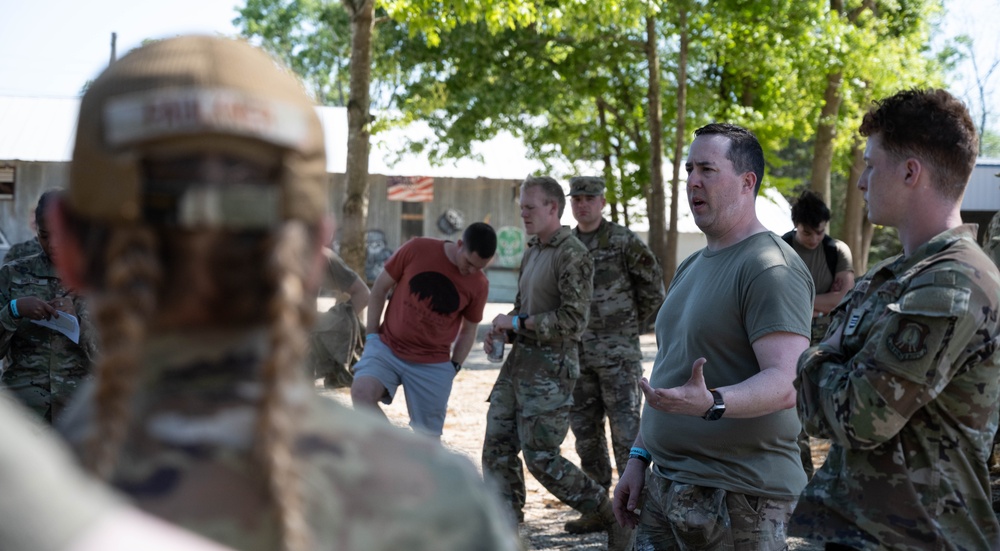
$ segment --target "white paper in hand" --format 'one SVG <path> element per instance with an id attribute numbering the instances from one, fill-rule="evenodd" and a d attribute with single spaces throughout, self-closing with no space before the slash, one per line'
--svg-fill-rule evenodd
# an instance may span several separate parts
<path id="1" fill-rule="evenodd" d="M 78 320 L 75 316 L 58 310 L 59 318 L 54 317 L 48 320 L 30 320 L 31 322 L 57 331 L 63 334 L 75 343 L 79 344 L 80 329 Z"/>

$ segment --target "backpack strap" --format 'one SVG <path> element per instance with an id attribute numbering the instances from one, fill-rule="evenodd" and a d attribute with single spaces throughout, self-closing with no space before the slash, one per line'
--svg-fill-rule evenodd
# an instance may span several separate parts
<path id="1" fill-rule="evenodd" d="M 824 235 L 822 243 L 828 267 L 832 275 L 835 277 L 838 260 L 838 252 L 834 240 L 828 235 Z"/>
<path id="2" fill-rule="evenodd" d="M 822 242 L 826 261 L 831 274 L 835 276 L 838 260 L 838 252 L 834 240 L 828 235 L 824 235 Z M 794 238 L 795 230 L 791 230 L 781 236 L 781 239 L 794 248 L 793 240 Z"/>

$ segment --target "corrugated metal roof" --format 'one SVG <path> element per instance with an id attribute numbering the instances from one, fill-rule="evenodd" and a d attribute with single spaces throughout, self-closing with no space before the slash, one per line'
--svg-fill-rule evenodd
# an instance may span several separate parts
<path id="1" fill-rule="evenodd" d="M 433 166 L 424 155 L 399 155 L 407 141 L 430 138 L 431 133 L 427 125 L 418 123 L 404 128 L 399 128 L 380 133 L 372 138 L 368 172 L 374 174 L 468 178 L 483 177 L 521 179 L 530 173 L 542 170 L 542 163 L 528 158 L 526 148 L 520 141 L 506 133 L 473 148 L 475 158 L 451 160 L 440 166 Z M 41 161 L 58 162 L 71 160 L 79 98 L 57 98 L 0 96 L 0 161 Z M 347 152 L 347 109 L 336 107 L 317 107 L 317 113 L 324 128 L 327 150 L 327 172 L 341 174 L 345 172 Z"/>
<path id="2" fill-rule="evenodd" d="M 994 159 L 979 159 L 972 173 L 964 195 L 961 210 L 966 211 L 995 211 L 1000 209 L 1000 178 L 997 177 L 1000 172 L 1000 160 Z"/>
<path id="3" fill-rule="evenodd" d="M 69 160 L 71 156 L 79 99 L 71 98 L 0 97 L 0 160 L 41 161 L 59 162 Z"/>
<path id="4" fill-rule="evenodd" d="M 414 155 L 398 156 L 407 141 L 432 137 L 428 125 L 417 123 L 405 128 L 396 128 L 372 137 L 368 171 L 374 174 L 469 178 L 483 177 L 509 179 L 519 179 L 542 170 L 540 162 L 528 158 L 528 151 L 521 141 L 506 133 L 473 148 L 474 158 L 450 160 L 443 166 L 432 166 L 425 157 Z M 0 97 L 0 161 L 37 161 L 64 162 L 71 160 L 79 98 Z M 347 109 L 334 107 L 317 107 L 317 113 L 324 128 L 327 151 L 327 170 L 331 173 L 344 173 L 346 166 L 347 138 Z M 781 233 L 791 228 L 789 203 L 775 190 L 768 187 L 757 201 L 758 217 L 770 230 Z M 679 210 L 678 230 L 687 233 L 699 233 L 686 200 L 682 194 Z M 595 173 L 600 171 L 562 167 L 562 172 Z M 570 209 L 565 209 L 564 223 L 574 225 Z M 643 221 L 637 225 L 641 231 L 647 223 Z M 644 205 L 638 205 L 635 210 L 644 211 Z"/>

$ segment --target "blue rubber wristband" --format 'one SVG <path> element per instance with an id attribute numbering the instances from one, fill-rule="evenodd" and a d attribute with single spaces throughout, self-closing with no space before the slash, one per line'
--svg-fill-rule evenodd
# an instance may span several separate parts
<path id="1" fill-rule="evenodd" d="M 18 311 L 16 304 L 16 299 L 12 299 L 9 303 L 13 318 L 17 319 L 21 317 L 21 316 Z"/>
<path id="2" fill-rule="evenodd" d="M 651 463 L 651 454 L 646 450 L 642 448 L 636 447 L 632 447 L 630 451 L 630 457 L 640 458 L 644 460 L 648 463 Z"/>
<path id="3" fill-rule="evenodd" d="M 518 324 L 519 318 L 516 316 L 512 318 L 512 326 L 514 331 L 517 332 L 518 330 Z"/>

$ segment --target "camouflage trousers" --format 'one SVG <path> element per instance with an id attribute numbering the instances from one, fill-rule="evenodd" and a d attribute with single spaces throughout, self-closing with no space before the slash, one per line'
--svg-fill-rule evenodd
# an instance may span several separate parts
<path id="1" fill-rule="evenodd" d="M 800 459 L 807 478 L 811 478 L 815 471 L 815 467 L 813 463 L 810 438 L 803 428 L 797 438 L 797 442 L 800 452 Z M 825 337 L 831 322 L 831 317 L 827 315 L 812 318 L 810 346 L 814 346 L 820 343 Z"/>
<path id="2" fill-rule="evenodd" d="M 610 427 L 615 464 L 619 475 L 624 471 L 630 450 L 638 432 L 642 401 L 642 394 L 639 384 L 642 374 L 642 365 L 640 360 L 626 360 L 610 365 L 592 366 L 583 357 L 580 377 L 573 392 L 573 405 L 570 412 L 570 426 L 575 437 L 575 448 L 581 459 L 581 467 L 587 475 L 606 489 L 610 488 L 612 480 L 611 462 L 609 456 L 604 421 L 606 416 Z"/>
<path id="3" fill-rule="evenodd" d="M 89 377 L 83 367 L 76 367 L 64 372 L 49 374 L 22 370 L 16 365 L 10 365 L 4 375 L 0 386 L 7 388 L 11 395 L 15 396 L 21 404 L 47 422 L 52 423 L 59 420 L 70 404 L 77 390 Z"/>
<path id="4" fill-rule="evenodd" d="M 306 361 L 306 368 L 311 378 L 324 378 L 325 388 L 349 388 L 353 381 L 353 367 L 360 358 L 364 343 L 364 329 L 350 302 L 344 302 L 336 305 L 318 316 L 309 336 L 309 351 Z"/>
<path id="5" fill-rule="evenodd" d="M 636 535 L 634 551 L 677 551 L 710 549 L 716 551 L 781 551 L 787 549 L 786 537 L 788 520 L 796 504 L 796 499 L 774 499 L 731 492 L 721 489 L 676 482 L 651 473 L 647 473 L 639 524 Z"/>
<path id="6" fill-rule="evenodd" d="M 568 431 L 573 389 L 580 372 L 575 343 L 552 346 L 527 345 L 517 341 L 502 368 L 489 398 L 489 406 L 482 459 L 484 478 L 498 490 L 502 501 L 510 507 L 514 519 L 522 520 L 526 496 L 523 467 L 517 453 L 522 453 L 529 472 L 550 492 L 566 504 L 583 513 L 594 512 L 606 497 L 606 491 L 560 454 L 560 447 Z"/>

